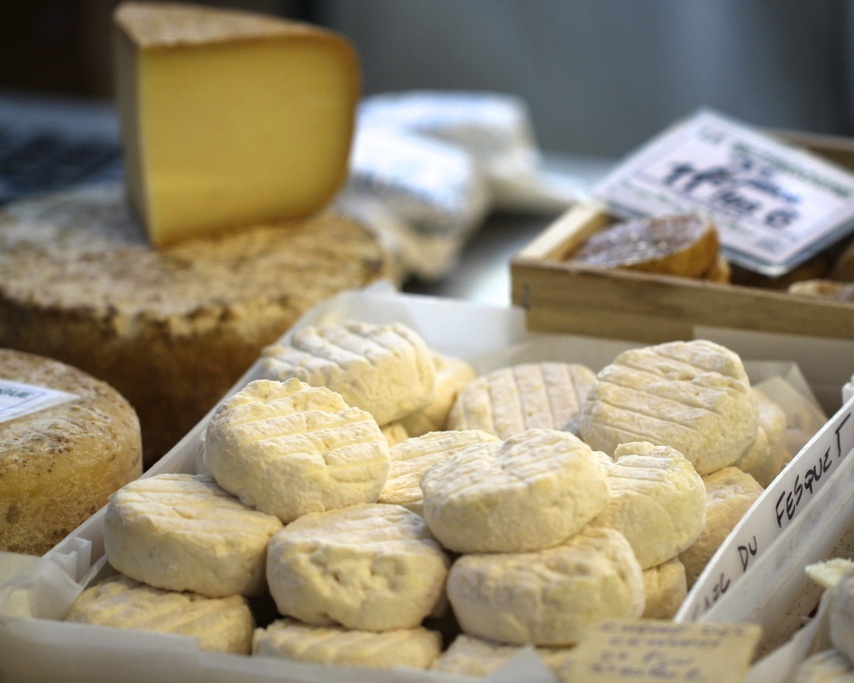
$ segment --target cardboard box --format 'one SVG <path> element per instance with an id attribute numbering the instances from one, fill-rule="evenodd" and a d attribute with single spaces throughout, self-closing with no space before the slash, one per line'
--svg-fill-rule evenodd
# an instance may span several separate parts
<path id="1" fill-rule="evenodd" d="M 151 681 L 255 683 L 268 682 L 314 683 L 365 680 L 364 669 L 295 663 L 269 658 L 256 658 L 202 652 L 190 638 L 61 622 L 66 610 L 81 589 L 105 570 L 102 509 L 42 558 L 0 554 L 0 679 L 6 683 L 40 683 L 47 680 L 143 683 Z M 542 334 L 525 329 L 525 312 L 518 308 L 399 294 L 390 287 L 374 286 L 365 291 L 347 292 L 313 307 L 294 327 L 353 319 L 379 323 L 399 321 L 418 331 L 433 349 L 471 361 L 478 373 L 512 363 L 535 359 L 572 360 L 598 370 L 622 351 L 638 343 L 565 334 Z M 752 338 L 732 339 L 731 348 L 744 358 L 751 380 L 788 373 L 796 383 L 800 374 L 792 362 L 767 363 L 763 355 L 778 337 L 764 334 L 760 340 Z M 144 476 L 168 472 L 196 472 L 206 417 Z M 483 680 L 494 682 L 516 680 L 554 682 L 554 677 L 529 649 L 504 669 Z M 378 682 L 449 683 L 466 679 L 432 672 L 400 670 L 370 672 L 369 679 Z M 841 359 L 830 355 L 822 360 L 830 373 L 837 373 L 836 394 L 848 377 L 841 374 Z M 232 389 L 232 393 L 253 378 L 254 367 Z M 729 595 L 738 596 L 742 581 L 733 581 Z M 717 567 L 710 565 L 707 571 L 713 576 Z M 812 503 L 801 508 L 806 516 Z"/>

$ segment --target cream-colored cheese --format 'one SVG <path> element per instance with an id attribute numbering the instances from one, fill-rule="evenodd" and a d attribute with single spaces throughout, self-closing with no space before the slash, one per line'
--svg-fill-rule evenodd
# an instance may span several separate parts
<path id="1" fill-rule="evenodd" d="M 643 618 L 654 619 L 672 619 L 675 615 L 687 595 L 687 584 L 685 568 L 681 561 L 676 557 L 657 566 L 643 570 L 646 602 Z"/>
<path id="2" fill-rule="evenodd" d="M 647 442 L 621 444 L 616 450 L 614 463 L 601 462 L 607 474 L 609 501 L 605 508 L 591 523 L 595 526 L 610 527 L 622 533 L 630 543 L 642 568 L 649 569 L 675 557 L 695 542 L 706 525 L 706 492 L 702 479 L 687 459 L 679 452 L 667 446 L 654 446 Z"/>
<path id="3" fill-rule="evenodd" d="M 422 627 L 381 632 L 347 629 L 331 626 L 313 626 L 287 618 L 277 620 L 264 629 L 257 629 L 253 641 L 253 655 L 281 657 L 290 660 L 342 666 L 354 666 L 374 668 L 389 668 L 401 666 L 425 669 L 430 667 L 441 651 L 441 637 L 439 633 Z"/>
<path id="4" fill-rule="evenodd" d="M 540 428 L 562 430 L 576 418 L 595 379 L 593 371 L 583 365 L 554 362 L 526 363 L 498 369 L 471 382 L 460 391 L 449 413 L 447 425 L 448 429 L 480 429 L 491 432 L 504 439 L 531 428 Z"/>
<path id="5" fill-rule="evenodd" d="M 448 674 L 482 677 L 488 676 L 504 665 L 512 658 L 520 653 L 524 646 L 498 643 L 460 633 L 432 666 L 433 670 Z M 562 670 L 571 665 L 573 654 L 573 647 L 536 647 L 536 653 L 558 678 Z"/>
<path id="6" fill-rule="evenodd" d="M 594 448 L 612 455 L 621 442 L 643 441 L 670 446 L 684 454 L 702 476 L 732 464 L 743 455 L 755 441 L 758 427 L 757 400 L 738 355 L 722 346 L 706 340 L 672 342 L 625 351 L 599 373 L 581 413 L 579 435 Z"/>
<path id="7" fill-rule="evenodd" d="M 761 486 L 767 487 L 783 468 L 788 454 L 786 444 L 787 418 L 782 408 L 761 391 L 754 388 L 753 391 L 757 398 L 758 410 L 758 431 L 756 441 L 746 454 L 732 464 L 745 472 L 752 475 Z"/>
<path id="8" fill-rule="evenodd" d="M 734 467 L 728 467 L 702 478 L 706 491 L 706 524 L 702 532 L 694 543 L 678 555 L 684 565 L 689 589 L 697 579 L 718 548 L 747 511 L 764 490 L 751 476 Z"/>
<path id="9" fill-rule="evenodd" d="M 423 514 L 423 496 L 421 486 L 421 480 L 425 472 L 436 463 L 474 444 L 497 441 L 499 437 L 481 430 L 461 430 L 457 431 L 438 431 L 411 438 L 392 447 L 389 452 L 391 464 L 387 480 L 377 502 L 401 505 L 418 514 Z"/>
<path id="10" fill-rule="evenodd" d="M 613 529 L 588 527 L 562 544 L 539 551 L 526 553 L 496 553 L 463 555 L 455 561 L 448 576 L 447 593 L 455 614 L 464 633 L 498 642 L 552 646 L 572 645 L 578 642 L 591 625 L 602 620 L 639 618 L 643 612 L 645 599 L 642 571 L 626 539 Z"/>
<path id="11" fill-rule="evenodd" d="M 324 387 L 314 387 L 294 378 L 285 381 L 255 380 L 219 405 L 210 419 L 205 436 L 205 466 L 219 484 L 246 504 L 274 515 L 287 523 L 306 513 L 323 511 L 376 500 L 385 483 L 389 468 L 388 444 L 379 427 L 366 411 L 345 404 L 340 395 Z"/>
<path id="12" fill-rule="evenodd" d="M 161 590 L 120 575 L 103 581 L 83 591 L 72 606 L 66 617 L 69 621 L 119 628 L 136 629 L 191 636 L 197 638 L 201 650 L 241 654 L 250 654 L 254 625 L 254 618 L 246 599 L 238 595 L 221 598 L 211 598 L 193 593 Z"/>
<path id="13" fill-rule="evenodd" d="M 445 430 L 449 412 L 460 390 L 477 377 L 474 368 L 466 361 L 431 350 L 435 368 L 435 382 L 433 396 L 427 405 L 402 418 L 401 422 L 411 437 L 420 436 L 432 431 Z"/>
<path id="14" fill-rule="evenodd" d="M 349 628 L 373 631 L 386 631 L 416 627 L 439 606 L 444 597 L 444 587 L 449 561 L 420 516 L 396 505 L 373 504 L 353 506 L 341 510 L 306 515 L 288 525 L 271 539 L 267 560 L 267 577 L 271 593 L 281 614 L 315 625 L 341 625 Z"/>
<path id="15" fill-rule="evenodd" d="M 117 93 L 130 201 L 146 225 L 152 243 L 161 244 L 225 228 L 234 228 L 255 222 L 310 214 L 326 205 L 346 179 L 359 85 L 359 59 L 351 44 L 341 36 L 319 28 L 271 16 L 191 5 L 127 2 L 114 13 L 114 47 Z"/>
<path id="16" fill-rule="evenodd" d="M 570 433 L 546 429 L 531 429 L 507 439 L 474 445 L 433 465 L 422 475 L 423 513 L 432 532 L 446 548 L 459 552 L 514 552 L 539 549 L 562 542 L 580 529 L 604 509 L 608 499 L 605 473 L 590 448 Z"/>
<path id="17" fill-rule="evenodd" d="M 295 376 L 310 385 L 326 387 L 340 394 L 347 404 L 368 411 L 381 426 L 400 419 L 428 404 L 432 397 L 435 381 L 435 369 L 430 350 L 420 335 L 402 323 L 383 325 L 350 320 L 342 323 L 303 327 L 295 332 L 287 346 L 271 345 L 263 350 L 258 376 L 281 381 Z"/>
<path id="18" fill-rule="evenodd" d="M 247 596 L 260 594 L 265 584 L 265 563 L 268 539 L 283 527 L 276 517 L 247 507 L 224 491 L 213 481 L 201 475 L 161 474 L 132 481 L 115 493 L 108 504 L 104 518 L 104 545 L 108 561 L 118 571 L 136 580 L 162 589 L 193 592 L 212 597 L 224 597 L 237 594 Z"/>

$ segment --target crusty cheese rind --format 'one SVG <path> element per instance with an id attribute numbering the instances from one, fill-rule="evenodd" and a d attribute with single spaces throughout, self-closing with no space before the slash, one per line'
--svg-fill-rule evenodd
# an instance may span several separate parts
<path id="1" fill-rule="evenodd" d="M 295 332 L 287 346 L 271 345 L 263 350 L 258 376 L 281 381 L 295 376 L 310 385 L 326 387 L 340 394 L 347 404 L 368 411 L 381 426 L 402 418 L 428 404 L 432 397 L 435 381 L 435 368 L 431 353 L 422 337 L 408 326 L 398 323 L 382 325 L 350 320 L 342 323 L 303 327 Z"/>
<path id="2" fill-rule="evenodd" d="M 201 475 L 161 474 L 139 479 L 125 486 L 113 495 L 104 515 L 104 545 L 108 561 L 118 571 L 136 580 L 159 588 L 176 591 L 189 591 L 212 597 L 225 597 L 231 595 L 257 596 L 264 588 L 267 544 L 271 536 L 282 528 L 282 523 L 274 516 L 248 508 L 223 490 L 212 480 Z"/>
<path id="3" fill-rule="evenodd" d="M 211 598 L 193 593 L 161 590 L 120 575 L 98 583 L 82 592 L 66 615 L 67 621 L 121 628 L 138 629 L 197 637 L 201 650 L 239 654 L 250 654 L 255 621 L 247 600 L 241 596 L 235 595 L 222 598 Z"/>
<path id="4" fill-rule="evenodd" d="M 630 543 L 642 568 L 649 569 L 672 559 L 695 542 L 706 526 L 706 491 L 702 479 L 691 464 L 681 453 L 667 446 L 654 446 L 646 441 L 619 445 L 615 453 L 615 463 L 602 462 L 607 474 L 609 501 L 605 508 L 593 521 L 592 525 L 609 527 L 621 532 Z"/>
<path id="5" fill-rule="evenodd" d="M 838 651 L 845 655 L 849 662 L 854 663 L 854 569 L 849 568 L 839 579 L 835 586 L 831 587 L 830 605 L 828 619 L 830 640 Z"/>
<path id="6" fill-rule="evenodd" d="M 684 565 L 689 589 L 695 582 L 717 549 L 723 542 L 738 522 L 758 498 L 764 490 L 752 476 L 743 472 L 735 467 L 727 467 L 702 478 L 706 493 L 706 524 L 694 543 L 680 553 L 679 558 Z"/>
<path id="7" fill-rule="evenodd" d="M 787 455 L 786 441 L 787 419 L 786 414 L 780 406 L 759 389 L 752 389 L 757 398 L 758 412 L 758 429 L 756 441 L 742 457 L 733 463 L 736 467 L 753 476 L 760 485 L 767 488 L 784 467 Z"/>
<path id="8" fill-rule="evenodd" d="M 142 474 L 142 451 L 139 420 L 134 410 L 122 396 L 109 385 L 78 369 L 48 358 L 0 348 L 0 375 L 5 379 L 73 394 L 74 400 L 0 423 L 0 551 L 42 555 L 108 502 L 109 494 Z"/>
<path id="9" fill-rule="evenodd" d="M 432 532 L 446 548 L 459 552 L 515 552 L 542 548 L 559 543 L 578 531 L 604 509 L 608 496 L 605 474 L 589 446 L 570 433 L 546 429 L 531 429 L 505 440 L 476 444 L 435 464 L 422 476 L 423 514 Z"/>
<path id="10" fill-rule="evenodd" d="M 628 543 L 622 535 L 612 529 L 587 527 L 564 543 L 541 551 L 526 553 L 496 553 L 463 555 L 454 562 L 448 577 L 448 597 L 462 629 L 466 634 L 504 643 L 554 646 L 573 645 L 579 641 L 592 624 L 607 619 L 635 619 L 642 615 L 645 599 L 642 572 Z"/>
<path id="11" fill-rule="evenodd" d="M 854 683 L 854 666 L 848 658 L 836 649 L 830 648 L 810 655 L 797 664 L 791 679 L 792 683 Z"/>
<path id="12" fill-rule="evenodd" d="M 267 577 L 270 590 L 280 613 L 306 623 L 320 626 L 337 624 L 349 628 L 373 631 L 384 631 L 417 627 L 444 600 L 444 589 L 449 560 L 420 516 L 396 505 L 366 504 L 323 513 L 308 514 L 291 523 L 270 540 L 267 562 Z"/>
<path id="13" fill-rule="evenodd" d="M 472 381 L 460 391 L 449 413 L 447 427 L 451 429 L 479 429 L 493 433 L 503 439 L 531 428 L 541 428 L 562 430 L 577 417 L 595 378 L 593 371 L 583 365 L 557 362 L 524 363 L 497 369 Z"/>
<path id="14" fill-rule="evenodd" d="M 288 618 L 275 621 L 264 629 L 257 629 L 253 641 L 253 655 L 281 657 L 290 660 L 342 666 L 357 666 L 381 669 L 401 666 L 427 670 L 431 666 L 441 651 L 441 635 L 437 632 L 421 627 L 380 632 L 357 630 L 331 626 L 313 626 Z"/>
<path id="15" fill-rule="evenodd" d="M 246 504 L 275 515 L 286 524 L 304 514 L 340 508 L 355 504 L 375 502 L 386 480 L 389 468 L 388 444 L 375 420 L 364 410 L 346 405 L 341 396 L 327 388 L 310 386 L 294 377 L 286 381 L 254 380 L 218 406 L 208 424 L 205 440 L 205 466 L 221 486 Z"/>
<path id="16" fill-rule="evenodd" d="M 621 443 L 641 441 L 670 446 L 684 454 L 701 475 L 708 474 L 731 464 L 743 455 L 755 441 L 758 428 L 758 412 L 757 401 L 738 355 L 718 344 L 705 340 L 672 342 L 625 351 L 599 372 L 581 413 L 579 424 L 579 435 L 595 449 L 612 454 Z"/>
<path id="17" fill-rule="evenodd" d="M 497 441 L 498 437 L 482 430 L 431 431 L 420 436 L 411 438 L 392 446 L 389 453 L 391 463 L 388 477 L 377 502 L 401 505 L 418 514 L 423 514 L 423 495 L 420 483 L 424 473 L 435 464 L 474 444 Z"/>

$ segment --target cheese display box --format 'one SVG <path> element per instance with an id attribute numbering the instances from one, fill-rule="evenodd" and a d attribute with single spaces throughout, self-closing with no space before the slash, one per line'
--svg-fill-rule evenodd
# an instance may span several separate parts
<path id="1" fill-rule="evenodd" d="M 584 241 L 620 219 L 609 213 L 606 205 L 591 198 L 570 208 L 518 253 L 511 262 L 512 302 L 526 310 L 529 327 L 543 331 L 566 332 L 630 339 L 651 343 L 694 334 L 697 328 L 707 326 L 850 340 L 854 326 L 854 303 L 793 295 L 781 288 L 791 279 L 807 280 L 825 277 L 818 257 L 776 281 L 746 272 L 726 283 L 711 277 L 697 278 L 677 277 L 636 270 L 594 267 L 571 262 L 568 258 Z M 854 168 L 854 143 L 846 139 L 786 132 L 780 136 L 847 169 Z"/>
<path id="2" fill-rule="evenodd" d="M 69 607 L 85 586 L 113 571 L 106 564 L 104 532 L 106 509 L 102 509 L 41 558 L 0 553 L 0 679 L 9 683 L 50 680 L 89 681 L 219 681 L 242 682 L 281 681 L 300 683 L 365 680 L 366 670 L 350 666 L 297 663 L 273 657 L 236 655 L 202 651 L 193 638 L 62 621 Z M 771 565 L 769 577 L 784 568 L 791 574 L 802 573 L 801 561 L 825 554 L 838 545 L 836 536 L 842 525 L 839 515 L 836 526 L 818 523 L 824 498 L 836 496 L 853 466 L 847 456 L 854 447 L 854 398 L 841 392 L 852 371 L 846 364 L 852 357 L 850 344 L 816 350 L 811 341 L 783 346 L 790 359 L 768 358 L 767 353 L 782 339 L 778 334 L 732 335 L 723 330 L 706 330 L 708 340 L 721 342 L 741 356 L 752 384 L 783 380 L 799 397 L 792 422 L 810 433 L 790 463 L 766 489 L 696 581 L 673 623 L 742 624 L 733 605 L 743 603 L 748 590 L 754 591 L 762 565 Z M 385 282 L 364 289 L 347 291 L 313 306 L 280 341 L 284 344 L 305 326 L 356 320 L 372 323 L 403 323 L 419 333 L 432 350 L 468 361 L 478 373 L 525 361 L 550 360 L 582 363 L 597 371 L 623 351 L 640 345 L 632 341 L 528 330 L 524 309 L 398 293 Z M 499 669 L 482 678 L 405 668 L 369 670 L 372 681 L 554 681 L 558 679 L 532 648 L 526 648 Z M 212 410 L 167 454 L 143 474 L 143 478 L 168 473 L 196 474 Z M 781 544 L 800 529 L 800 542 L 811 550 L 779 562 Z M 826 402 L 836 407 L 826 414 L 817 403 L 810 377 L 827 390 Z M 774 598 L 790 610 L 799 593 L 797 587 L 786 586 Z M 223 398 L 229 398 L 258 375 L 261 358 Z M 748 614 L 753 621 L 767 623 L 764 604 Z M 748 552 L 749 565 L 733 573 L 728 567 Z M 826 466 L 816 475 L 814 459 L 827 451 Z M 794 487 L 801 487 L 798 502 L 789 503 Z M 778 528 L 766 530 L 769 513 Z M 835 398 L 830 390 L 835 378 Z"/>

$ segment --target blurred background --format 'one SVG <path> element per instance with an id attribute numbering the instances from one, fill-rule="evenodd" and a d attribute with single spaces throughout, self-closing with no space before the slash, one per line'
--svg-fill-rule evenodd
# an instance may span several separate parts
<path id="1" fill-rule="evenodd" d="M 848 136 L 854 131 L 854 0 L 518 0 L 229 0 L 202 4 L 245 8 L 309 21 L 339 30 L 354 42 L 362 58 L 364 94 L 415 89 L 483 90 L 516 94 L 526 100 L 539 144 L 545 151 L 613 158 L 622 156 L 678 118 L 704 105 L 756 125 Z M 114 0 L 3 0 L 0 4 L 0 91 L 111 101 L 112 81 L 109 29 Z"/>

